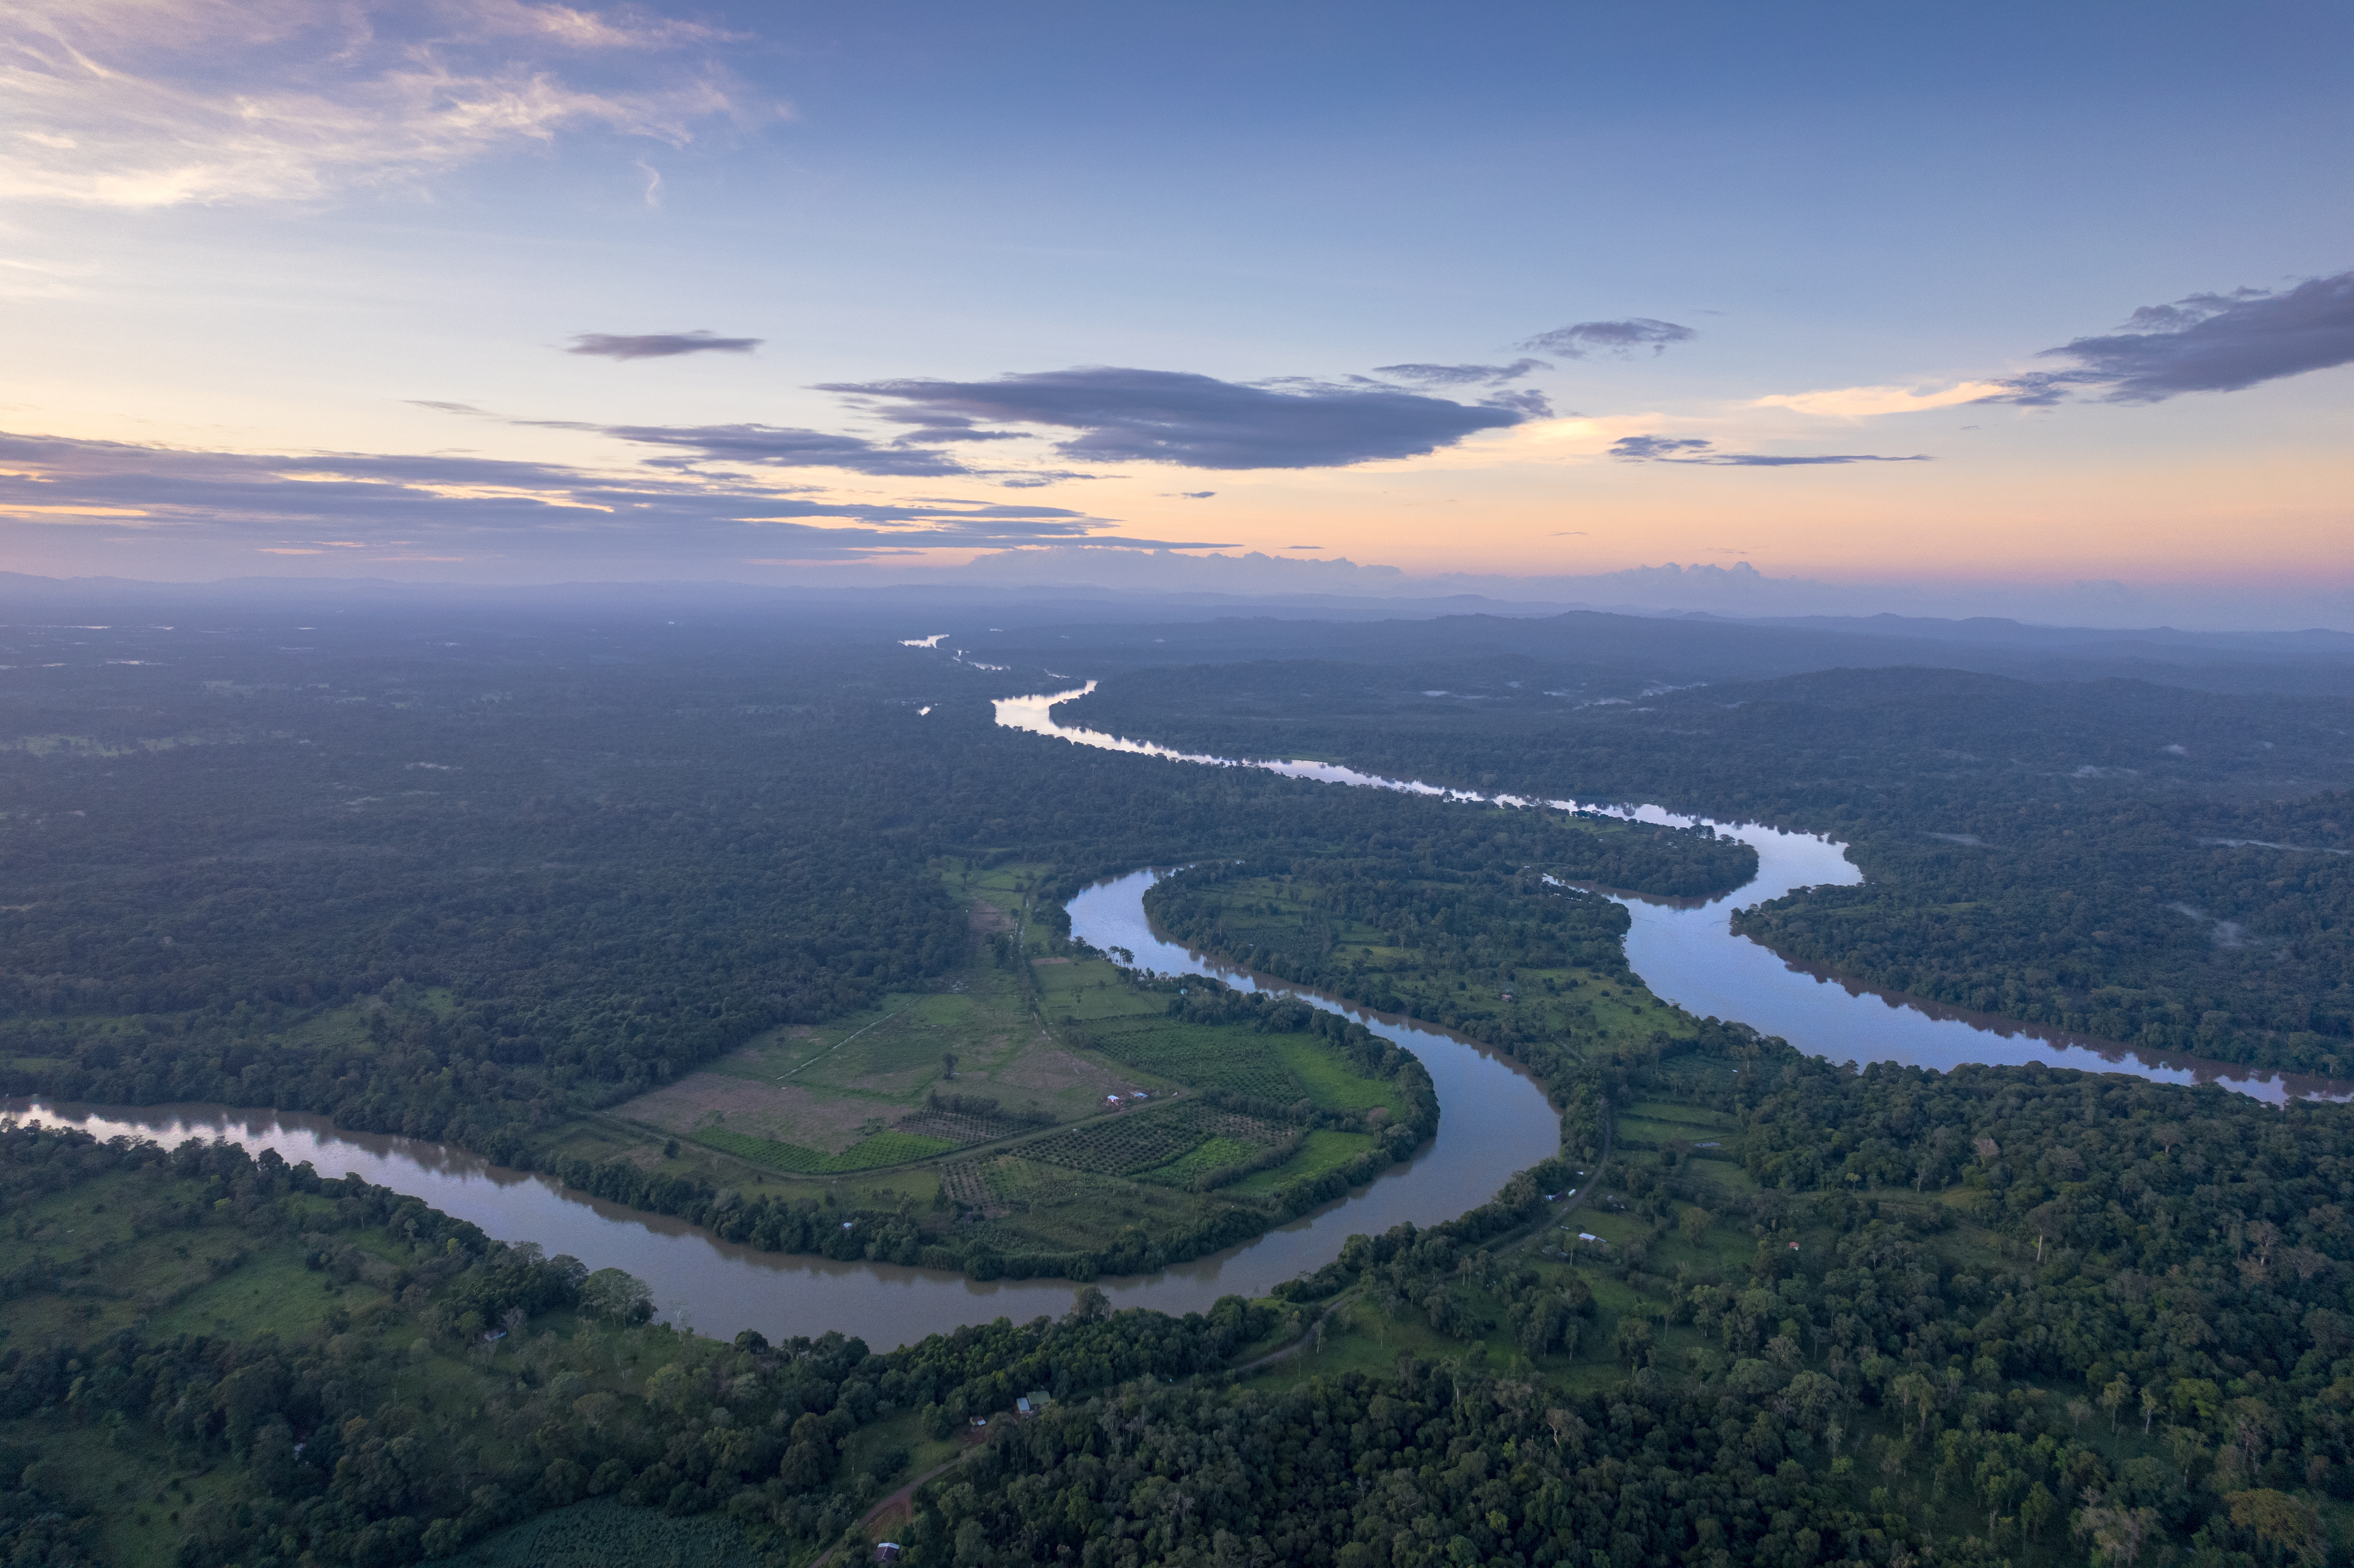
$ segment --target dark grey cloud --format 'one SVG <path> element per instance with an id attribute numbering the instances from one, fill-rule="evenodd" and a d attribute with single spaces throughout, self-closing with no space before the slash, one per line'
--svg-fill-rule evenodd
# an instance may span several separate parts
<path id="1" fill-rule="evenodd" d="M 1411 363 L 1375 367 L 1375 374 L 1395 379 L 1412 381 L 1430 386 L 1498 386 L 1523 376 L 1535 370 L 1553 368 L 1547 361 L 1524 357 L 1505 366 L 1470 364 L 1450 365 Z"/>
<path id="2" fill-rule="evenodd" d="M 1143 461 L 1225 470 L 1321 468 L 1426 454 L 1480 430 L 1515 425 L 1530 416 L 1519 409 L 1472 406 L 1389 387 L 1342 386 L 1293 380 L 1250 387 L 1200 375 L 1120 367 L 1079 367 L 1072 370 L 1007 375 L 987 383 L 907 379 L 825 385 L 820 388 L 860 398 L 892 401 L 928 423 L 961 419 L 1046 426 L 1082 431 L 1056 447 L 1065 457 L 1097 461 Z"/>
<path id="3" fill-rule="evenodd" d="M 619 476 L 553 464 L 437 454 L 228 453 L 0 433 L 0 517 L 10 529 L 116 527 L 237 551 L 305 547 L 321 540 L 356 541 L 377 554 L 398 545 L 469 555 L 593 555 L 620 552 L 666 557 L 716 559 L 789 553 L 801 559 L 843 558 L 928 547 L 1086 542 L 1113 521 L 1067 508 L 937 497 L 901 504 L 828 498 L 810 486 L 769 486 L 649 465 Z M 1119 541 L 1149 549 L 1221 547 L 1220 541 Z"/>
<path id="4" fill-rule="evenodd" d="M 941 444 L 955 442 L 990 441 L 1023 439 L 1025 431 L 984 429 L 972 419 L 935 416 L 917 409 L 886 408 L 875 410 L 877 418 L 915 427 L 896 439 L 896 445 Z"/>
<path id="5" fill-rule="evenodd" d="M 2078 392 L 2097 392 L 2101 401 L 2148 405 L 2186 392 L 2239 390 L 2280 378 L 2354 363 L 2354 270 L 2305 281 L 2285 291 L 2242 288 L 2228 294 L 2204 293 L 2136 311 L 2117 334 L 2075 339 L 2038 356 L 2074 362 L 2074 368 L 2026 374 L 2005 382 L 2006 391 L 1980 401 L 2048 407 Z"/>
<path id="6" fill-rule="evenodd" d="M 724 461 L 779 468 L 836 468 L 879 477 L 968 477 L 975 471 L 949 456 L 919 446 L 883 445 L 854 436 L 748 423 L 707 426 L 601 426 L 596 428 L 619 440 L 642 445 L 679 449 L 681 455 L 650 460 L 655 466 L 680 468 L 708 461 Z"/>
<path id="7" fill-rule="evenodd" d="M 601 356 L 620 360 L 667 357 L 709 352 L 750 353 L 766 340 L 748 337 L 724 337 L 701 330 L 686 333 L 632 335 L 599 334 L 575 334 L 574 346 L 565 351 L 576 355 Z"/>
<path id="8" fill-rule="evenodd" d="M 1216 493 L 1213 491 L 1201 491 L 1176 493 L 1166 493 L 1173 498 L 1191 499 L 1206 499 L 1213 498 Z"/>
<path id="9" fill-rule="evenodd" d="M 1716 451 L 1712 441 L 1696 438 L 1674 438 L 1643 435 L 1619 439 L 1610 449 L 1611 457 L 1632 461 L 1658 461 L 1721 466 L 1760 467 L 1819 466 L 1873 462 L 1911 462 L 1934 461 L 1926 455 L 1888 456 L 1863 454 L 1840 454 L 1804 456 L 1787 456 Z"/>
<path id="10" fill-rule="evenodd" d="M 1582 322 L 1543 333 L 1513 345 L 1519 349 L 1554 354 L 1567 358 L 1583 358 L 1596 355 L 1630 359 L 1638 349 L 1649 347 L 1655 357 L 1671 344 L 1693 340 L 1698 334 L 1693 329 L 1676 323 L 1648 318 L 1630 318 L 1626 320 Z"/>

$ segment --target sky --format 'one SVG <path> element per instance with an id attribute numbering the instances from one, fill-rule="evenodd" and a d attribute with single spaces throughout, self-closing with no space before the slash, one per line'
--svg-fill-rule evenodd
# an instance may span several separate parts
<path id="1" fill-rule="evenodd" d="M 571 7 L 514 0 L 20 0 L 0 17 L 0 570 L 186 581 L 272 574 L 517 583 L 583 580 L 902 581 L 1078 560 L 1145 582 L 1169 552 L 1398 568 L 1393 578 L 1582 579 L 1678 563 L 1821 584 L 2119 585 L 2188 598 L 2331 595 L 2354 618 L 2354 13 L 2339 4 L 1982 5 L 1074 4 Z"/>

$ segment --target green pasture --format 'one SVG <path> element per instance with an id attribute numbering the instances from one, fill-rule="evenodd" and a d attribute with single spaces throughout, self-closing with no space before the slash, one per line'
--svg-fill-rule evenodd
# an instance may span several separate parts
<path id="1" fill-rule="evenodd" d="M 1291 1182 L 1319 1176 L 1341 1166 L 1372 1148 L 1374 1140 L 1370 1135 L 1320 1128 L 1309 1132 L 1302 1148 L 1281 1166 L 1251 1174 L 1222 1190 L 1238 1198 L 1260 1197 Z"/>

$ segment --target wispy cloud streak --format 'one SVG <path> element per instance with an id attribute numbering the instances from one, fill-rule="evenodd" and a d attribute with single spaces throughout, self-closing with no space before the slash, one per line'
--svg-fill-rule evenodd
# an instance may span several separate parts
<path id="1" fill-rule="evenodd" d="M 202 0 L 165 7 L 129 0 L 26 0 L 0 35 L 0 94 L 12 103 L 18 132 L 0 144 L 0 196 L 101 207 L 151 208 L 189 204 L 316 200 L 354 185 L 409 185 L 501 151 L 550 143 L 564 133 L 594 128 L 683 145 L 705 123 L 748 112 L 712 47 L 723 36 L 701 25 L 504 0 L 316 5 L 302 0 Z M 593 59 L 599 86 L 579 85 L 574 66 Z"/>
<path id="2" fill-rule="evenodd" d="M 427 547 L 556 556 L 584 549 L 702 557 L 790 547 L 800 559 L 855 558 L 876 551 L 1087 542 L 1114 526 L 1114 520 L 1067 508 L 938 498 L 896 503 L 830 496 L 821 486 L 749 484 L 742 477 L 641 471 L 605 472 L 557 464 L 457 456 L 349 453 L 240 454 L 0 432 L 0 526 L 164 531 L 236 549 L 289 552 Z M 1156 548 L 1209 548 L 1215 541 L 1129 541 Z"/>
<path id="3" fill-rule="evenodd" d="M 1609 455 L 1621 461 L 1740 467 L 1774 468 L 1893 462 L 1924 462 L 1935 461 L 1926 455 L 1893 456 L 1864 454 L 1781 455 L 1720 451 L 1706 439 L 1639 435 L 1618 439 L 1610 449 Z"/>

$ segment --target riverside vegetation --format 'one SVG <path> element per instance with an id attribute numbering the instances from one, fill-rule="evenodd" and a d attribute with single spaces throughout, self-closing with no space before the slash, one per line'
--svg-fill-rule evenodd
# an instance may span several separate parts
<path id="1" fill-rule="evenodd" d="M 1849 843 L 1863 884 L 1805 889 L 1744 916 L 1738 928 L 1787 955 L 1892 991 L 2140 1046 L 2333 1076 L 2354 1075 L 2354 699 L 2189 691 L 2135 681 L 2038 682 L 1937 669 L 1840 670 L 1586 702 L 1575 674 L 1525 657 L 1395 666 L 1292 662 L 1140 671 L 1109 678 L 1095 694 L 1057 709 L 1061 720 L 1223 756 L 1307 755 L 1447 786 L 1583 800 L 1657 801 L 1674 810 L 1828 834 Z"/>
<path id="2" fill-rule="evenodd" d="M 1334 1264 L 1262 1303 L 1182 1319 L 1078 1303 L 1067 1322 L 961 1331 L 878 1359 L 850 1341 L 732 1346 L 627 1323 L 642 1294 L 493 1245 L 394 1195 L 194 1145 L 175 1153 L 19 1128 L 0 1144 L 30 1258 L 11 1275 L 0 1362 L 0 1436 L 26 1464 L 9 1528 L 58 1562 L 400 1561 L 587 1495 L 723 1515 L 745 1549 L 792 1564 L 854 1525 L 870 1499 L 951 1453 L 937 1436 L 1034 1388 L 1055 1402 L 921 1488 L 896 1534 L 916 1563 L 1288 1561 L 1331 1563 L 1830 1562 L 2320 1563 L 2346 1539 L 2354 1389 L 2352 1112 L 2062 1072 L 1842 1070 L 1697 1020 L 1665 1043 L 1563 1069 L 1574 1147 L 1615 1141 L 1610 1167 L 1549 1160 L 1454 1223 L 1352 1239 Z M 1574 1219 L 1599 1245 L 1556 1226 L 1559 1192 L 1583 1179 L 1594 1202 Z M 1305 1354 L 1249 1372 L 1258 1347 L 1306 1334 Z"/>

